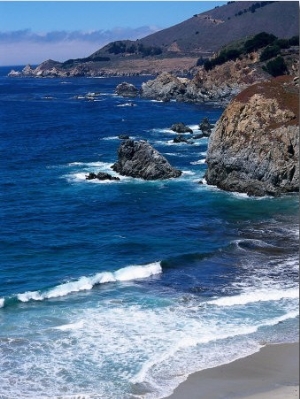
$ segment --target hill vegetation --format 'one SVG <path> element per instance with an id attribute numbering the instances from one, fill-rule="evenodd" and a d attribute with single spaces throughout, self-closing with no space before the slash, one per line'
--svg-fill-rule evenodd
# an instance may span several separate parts
<path id="1" fill-rule="evenodd" d="M 283 57 L 281 55 L 281 50 L 285 50 L 290 48 L 293 46 L 299 46 L 299 36 L 294 36 L 289 39 L 278 39 L 275 35 L 262 32 L 243 42 L 244 43 L 239 42 L 236 46 L 232 45 L 227 48 L 222 49 L 217 56 L 211 59 L 206 59 L 204 62 L 202 58 L 196 63 L 201 66 L 202 62 L 205 70 L 208 71 L 214 68 L 215 66 L 224 64 L 225 62 L 238 59 L 238 58 L 259 50 L 263 49 L 258 60 L 264 62 L 271 59 L 268 63 L 262 66 L 265 71 L 274 77 L 285 74 L 288 70 Z"/>

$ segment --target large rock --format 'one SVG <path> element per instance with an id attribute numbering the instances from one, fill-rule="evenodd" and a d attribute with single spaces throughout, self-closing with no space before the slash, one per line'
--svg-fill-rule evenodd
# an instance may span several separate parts
<path id="1" fill-rule="evenodd" d="M 125 140 L 120 146 L 118 150 L 118 160 L 112 167 L 113 170 L 119 174 L 147 180 L 152 180 L 174 178 L 179 177 L 182 172 L 172 167 L 166 159 L 146 141 Z"/>
<path id="2" fill-rule="evenodd" d="M 283 76 L 264 83 L 256 84 L 246 89 L 235 98 L 226 109 L 218 122 L 215 132 L 211 136 L 208 148 L 207 159 L 208 169 L 205 176 L 208 184 L 215 185 L 224 190 L 241 192 L 256 196 L 269 195 L 278 195 L 284 193 L 299 191 L 299 92 L 291 76 Z"/>
<path id="3" fill-rule="evenodd" d="M 170 127 L 170 131 L 171 130 L 177 133 L 193 133 L 193 130 L 187 126 L 183 123 L 181 122 L 179 122 L 174 124 Z"/>
<path id="4" fill-rule="evenodd" d="M 138 96 L 139 92 L 139 90 L 132 84 L 125 82 L 123 82 L 116 86 L 115 93 L 118 95 L 125 97 L 134 97 Z"/>
<path id="5" fill-rule="evenodd" d="M 171 99 L 182 100 L 186 90 L 186 79 L 181 79 L 176 77 L 169 73 L 164 72 L 155 79 L 143 83 L 141 89 L 141 96 L 145 98 L 149 98 L 167 102 L 171 100 Z"/>

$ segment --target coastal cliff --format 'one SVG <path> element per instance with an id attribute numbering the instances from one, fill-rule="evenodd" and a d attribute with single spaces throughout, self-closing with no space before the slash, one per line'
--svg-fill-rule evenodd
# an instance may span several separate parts
<path id="1" fill-rule="evenodd" d="M 210 138 L 206 160 L 208 167 L 205 177 L 208 184 L 213 185 L 225 190 L 239 192 L 257 196 L 270 195 L 276 196 L 280 194 L 299 191 L 299 92 L 298 77 L 280 76 L 269 81 L 252 85 L 240 93 L 228 106 L 222 115 L 213 134 Z"/>

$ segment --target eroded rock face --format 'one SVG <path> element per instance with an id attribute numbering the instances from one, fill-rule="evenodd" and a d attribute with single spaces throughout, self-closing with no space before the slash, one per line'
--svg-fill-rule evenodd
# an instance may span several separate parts
<path id="1" fill-rule="evenodd" d="M 114 171 L 122 175 L 145 179 L 146 180 L 153 180 L 173 178 L 179 177 L 182 173 L 182 172 L 172 167 L 166 159 L 146 141 L 125 140 L 120 146 L 118 150 L 118 161 L 111 167 Z"/>
<path id="2" fill-rule="evenodd" d="M 169 101 L 172 99 L 183 100 L 184 95 L 186 90 L 186 84 L 185 79 L 181 79 L 174 76 L 169 73 L 163 73 L 156 78 L 156 79 L 148 81 L 142 84 L 141 91 L 141 96 L 145 98 L 150 98 L 155 99 L 159 101 Z"/>
<path id="3" fill-rule="evenodd" d="M 209 166 L 205 177 L 208 183 L 228 191 L 236 191 L 258 196 L 267 195 L 278 195 L 284 193 L 299 191 L 299 94 L 292 77 L 287 76 L 274 79 L 268 82 L 253 85 L 238 95 L 229 105 L 224 112 L 218 123 L 215 131 L 210 139 L 206 161 Z"/>

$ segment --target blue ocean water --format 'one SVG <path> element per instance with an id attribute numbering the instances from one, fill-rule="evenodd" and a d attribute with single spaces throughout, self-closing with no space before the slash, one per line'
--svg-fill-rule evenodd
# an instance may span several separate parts
<path id="1" fill-rule="evenodd" d="M 173 123 L 182 121 L 198 133 L 198 124 L 206 116 L 215 124 L 224 109 L 213 105 L 157 102 L 143 99 L 128 100 L 114 94 L 115 87 L 125 78 L 84 78 L 68 79 L 7 78 L 8 68 L 0 68 L 1 189 L 0 290 L 0 399 L 32 398 L 157 399 L 165 397 L 192 372 L 226 363 L 254 352 L 267 342 L 290 342 L 298 340 L 298 227 L 299 203 L 298 196 L 251 198 L 244 195 L 223 192 L 203 183 L 207 139 L 194 140 L 193 144 L 173 143 L 174 133 L 169 129 Z M 184 174 L 178 179 L 151 182 L 120 176 L 120 181 L 99 182 L 85 180 L 86 173 L 102 171 L 117 175 L 109 168 L 116 160 L 121 133 L 133 138 L 147 140 Z M 137 86 L 150 77 L 126 78 Z M 85 96 L 92 92 L 94 101 Z"/>

